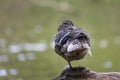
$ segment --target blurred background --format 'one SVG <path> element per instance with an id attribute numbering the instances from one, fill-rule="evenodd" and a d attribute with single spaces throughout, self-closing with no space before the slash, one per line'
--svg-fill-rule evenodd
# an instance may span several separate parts
<path id="1" fill-rule="evenodd" d="M 54 44 L 53 42 L 53 38 L 56 32 L 58 26 L 61 21 L 65 19 L 69 19 L 73 21 L 76 26 L 79 27 L 83 28 L 90 34 L 91 38 L 91 47 L 93 55 L 92 59 L 88 54 L 83 60 L 71 62 L 73 66 L 85 66 L 91 69 L 92 70 L 102 72 L 111 72 L 109 71 L 116 72 L 114 71 L 119 72 L 120 70 L 120 0 L 0 0 L 0 80 L 49 80 L 59 75 L 68 63 L 62 58 L 56 54 L 55 53 L 53 49 Z"/>

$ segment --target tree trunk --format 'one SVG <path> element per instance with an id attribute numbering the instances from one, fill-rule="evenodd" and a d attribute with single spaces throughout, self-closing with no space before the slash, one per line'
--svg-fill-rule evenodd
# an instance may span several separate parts
<path id="1" fill-rule="evenodd" d="M 71 69 L 69 68 L 68 68 L 64 70 L 63 71 L 57 78 L 53 79 L 54 80 L 120 80 L 120 72 L 98 72 L 92 71 L 84 67 L 76 67 Z"/>

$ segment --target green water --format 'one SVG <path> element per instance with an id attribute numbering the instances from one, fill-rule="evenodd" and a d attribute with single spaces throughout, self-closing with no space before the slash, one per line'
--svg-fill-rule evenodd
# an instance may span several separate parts
<path id="1" fill-rule="evenodd" d="M 93 55 L 92 59 L 88 54 L 83 60 L 81 60 L 72 62 L 73 67 L 74 66 L 85 66 L 93 70 L 101 72 L 111 72 L 109 71 L 115 72 L 113 71 L 119 72 L 120 70 L 120 50 L 120 1 L 118 0 L 1 0 L 0 3 L 0 80 L 49 80 L 55 77 L 60 74 L 60 72 L 64 69 L 67 64 L 67 62 L 62 58 L 56 54 L 51 46 L 51 41 L 52 43 L 54 35 L 56 32 L 57 26 L 58 26 L 61 20 L 68 19 L 72 20 L 77 27 L 79 27 L 83 28 L 90 34 L 91 38 L 91 47 Z M 11 69 L 15 69 L 12 72 Z"/>

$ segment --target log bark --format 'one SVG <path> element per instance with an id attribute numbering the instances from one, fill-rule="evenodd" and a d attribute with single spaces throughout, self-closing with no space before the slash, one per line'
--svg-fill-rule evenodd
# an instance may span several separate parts
<path id="1" fill-rule="evenodd" d="M 87 69 L 89 68 L 81 67 L 76 67 L 71 69 L 69 68 L 68 68 L 62 71 L 62 73 L 57 77 L 51 80 L 120 80 L 120 72 L 97 72 Z"/>

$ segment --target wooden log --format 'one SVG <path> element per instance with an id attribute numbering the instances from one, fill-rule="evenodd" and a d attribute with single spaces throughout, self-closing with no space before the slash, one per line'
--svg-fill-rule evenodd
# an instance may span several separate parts
<path id="1" fill-rule="evenodd" d="M 81 67 L 76 67 L 71 69 L 69 68 L 68 68 L 62 71 L 62 72 L 57 78 L 51 79 L 54 80 L 120 80 L 120 72 L 97 72 L 87 69 L 89 68 Z"/>

